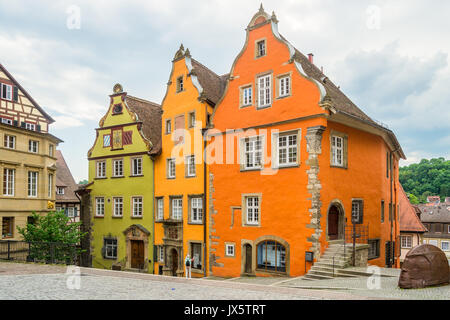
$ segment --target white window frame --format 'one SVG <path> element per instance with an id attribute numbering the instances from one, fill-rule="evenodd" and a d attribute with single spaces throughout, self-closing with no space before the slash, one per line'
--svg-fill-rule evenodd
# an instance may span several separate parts
<path id="1" fill-rule="evenodd" d="M 142 157 L 137 157 L 139 158 L 132 158 L 131 162 L 132 166 L 131 170 L 132 176 L 139 176 L 143 175 L 143 162 Z"/>
<path id="2" fill-rule="evenodd" d="M 8 118 L 1 118 L 1 122 L 4 124 L 12 125 L 13 124 L 13 120 L 12 120 Z"/>
<path id="3" fill-rule="evenodd" d="M 352 200 L 352 204 L 351 211 L 352 221 L 360 221 L 360 202 L 355 200 L 353 202 Z"/>
<path id="4" fill-rule="evenodd" d="M 113 197 L 113 216 L 116 217 L 123 217 L 123 197 Z"/>
<path id="5" fill-rule="evenodd" d="M 25 122 L 25 129 L 33 131 L 36 131 L 36 125 L 34 124 Z"/>
<path id="6" fill-rule="evenodd" d="M 438 240 L 434 239 L 430 239 L 429 241 L 428 239 L 428 244 L 433 245 L 439 247 L 438 244 Z"/>
<path id="7" fill-rule="evenodd" d="M 331 140 L 331 161 L 333 166 L 337 166 L 342 167 L 344 166 L 344 137 L 339 136 L 335 135 L 332 135 Z M 338 142 L 340 142 L 340 146 L 338 146 Z M 340 162 L 339 159 L 339 152 L 340 154 Z"/>
<path id="8" fill-rule="evenodd" d="M 167 164 L 167 177 L 171 179 L 177 178 L 176 177 L 176 166 L 175 159 L 173 158 L 168 158 L 166 162 Z M 173 176 L 172 173 L 172 168 L 173 170 Z"/>
<path id="9" fill-rule="evenodd" d="M 8 168 L 4 168 L 3 173 L 3 195 L 6 196 L 14 196 L 15 190 L 15 169 Z"/>
<path id="10" fill-rule="evenodd" d="M 187 176 L 190 177 L 195 177 L 196 175 L 196 170 L 195 155 L 191 155 L 186 157 L 187 169 Z"/>
<path id="11" fill-rule="evenodd" d="M 262 40 L 260 40 L 256 41 L 256 56 L 257 58 L 262 57 L 266 55 L 266 40 L 264 39 Z M 262 46 L 259 45 L 262 44 Z"/>
<path id="12" fill-rule="evenodd" d="M 95 197 L 95 206 L 96 212 L 95 210 L 95 215 L 99 217 L 104 217 L 105 213 L 105 198 L 103 197 Z"/>
<path id="13" fill-rule="evenodd" d="M 164 220 L 164 198 L 157 198 L 157 215 L 156 219 L 160 221 Z"/>
<path id="14" fill-rule="evenodd" d="M 172 132 L 171 119 L 166 119 L 165 122 L 165 134 L 171 134 Z"/>
<path id="15" fill-rule="evenodd" d="M 39 151 L 39 141 L 31 140 L 29 140 L 29 146 L 28 151 L 32 153 L 38 153 Z"/>
<path id="16" fill-rule="evenodd" d="M 402 236 L 401 237 L 401 248 L 404 249 L 411 249 L 412 247 L 412 243 L 413 241 L 412 236 L 406 235 Z"/>
<path id="17" fill-rule="evenodd" d="M 450 243 L 449 241 L 445 241 L 441 240 L 441 249 L 446 252 L 450 251 Z M 443 246 L 444 242 L 447 246 L 447 247 L 445 250 Z"/>
<path id="18" fill-rule="evenodd" d="M 183 216 L 183 199 L 181 198 L 172 198 L 171 201 L 172 202 L 171 209 L 171 216 L 173 220 L 176 220 L 181 221 Z"/>
<path id="19" fill-rule="evenodd" d="M 116 239 L 104 239 L 105 257 L 105 258 L 112 259 L 117 259 L 118 244 L 118 240 Z M 116 251 L 116 256 L 112 255 L 108 255 L 108 249 L 112 252 Z"/>
<path id="20" fill-rule="evenodd" d="M 300 153 L 299 155 L 300 149 L 301 129 L 294 130 L 296 131 L 277 132 L 272 134 L 272 163 L 275 168 L 279 168 L 297 166 L 299 165 Z M 286 154 L 286 163 L 280 163 L 281 150 L 285 150 Z M 295 161 L 291 161 L 290 152 L 291 151 L 293 152 L 294 149 L 296 153 Z M 286 146 L 281 146 L 279 141 L 283 138 L 286 138 Z M 290 137 L 295 136 L 296 142 L 294 145 L 290 144 Z"/>
<path id="21" fill-rule="evenodd" d="M 261 205 L 260 207 L 261 200 L 259 196 L 246 196 L 245 199 L 245 208 L 246 224 L 249 225 L 258 225 L 260 224 L 261 212 Z M 249 199 L 252 199 L 252 204 L 248 204 L 250 203 Z M 257 205 L 254 204 L 256 199 Z"/>
<path id="22" fill-rule="evenodd" d="M 50 144 L 49 145 L 49 156 L 52 157 L 54 156 L 54 145 Z"/>
<path id="23" fill-rule="evenodd" d="M 265 161 L 264 157 L 265 153 L 264 144 L 265 142 L 264 135 L 260 135 L 256 136 L 248 137 L 241 139 L 241 165 L 244 170 L 255 170 L 262 169 L 264 165 Z M 257 143 L 258 139 L 260 142 L 260 148 L 257 148 Z M 258 154 L 260 154 L 260 160 L 258 166 Z M 247 161 L 248 157 L 250 160 L 249 162 Z"/>
<path id="24" fill-rule="evenodd" d="M 65 188 L 63 187 L 57 186 L 57 192 L 55 192 L 59 195 L 64 195 L 65 193 Z"/>
<path id="25" fill-rule="evenodd" d="M 50 198 L 52 197 L 53 189 L 53 175 L 54 174 L 50 173 L 48 175 L 48 197 Z"/>
<path id="26" fill-rule="evenodd" d="M 114 159 L 113 162 L 113 177 L 123 177 L 124 175 L 123 159 Z"/>
<path id="27" fill-rule="evenodd" d="M 38 179 L 39 173 L 35 171 L 28 171 L 28 197 L 37 197 L 38 191 Z"/>
<path id="28" fill-rule="evenodd" d="M 278 78 L 278 93 L 279 97 L 285 97 L 290 95 L 291 93 L 291 79 L 290 75 L 285 75 L 287 76 L 282 76 Z"/>
<path id="29" fill-rule="evenodd" d="M 15 140 L 16 142 L 16 137 L 14 136 L 5 134 L 4 137 L 4 147 L 8 149 L 15 149 L 16 145 Z"/>
<path id="30" fill-rule="evenodd" d="M 158 262 L 164 262 L 164 247 L 163 245 L 159 245 L 158 248 Z"/>
<path id="31" fill-rule="evenodd" d="M 2 90 L 1 98 L 10 101 L 12 101 L 12 85 L 2 83 Z M 6 92 L 5 90 L 6 87 Z"/>
<path id="32" fill-rule="evenodd" d="M 135 196 L 137 197 L 132 197 L 132 216 L 135 217 L 143 217 L 143 197 L 141 196 Z"/>
<path id="33" fill-rule="evenodd" d="M 191 223 L 202 223 L 203 221 L 203 198 L 201 197 L 192 197 L 190 199 Z"/>
<path id="34" fill-rule="evenodd" d="M 247 106 L 251 106 L 253 102 L 253 96 L 252 87 L 250 84 L 249 86 L 243 87 L 242 90 L 242 105 L 243 107 Z"/>
<path id="35" fill-rule="evenodd" d="M 196 112 L 194 111 L 195 112 L 191 112 L 188 114 L 189 118 L 188 120 L 189 122 L 189 128 L 194 128 L 196 123 Z"/>
<path id="36" fill-rule="evenodd" d="M 272 102 L 272 74 L 268 74 L 266 75 L 260 76 L 257 78 L 258 98 L 258 108 L 263 108 L 271 106 Z"/>
<path id="37" fill-rule="evenodd" d="M 67 217 L 72 218 L 76 217 L 75 216 L 75 207 L 67 207 Z"/>
<path id="38" fill-rule="evenodd" d="M 104 161 L 97 161 L 96 164 L 96 178 L 105 178 L 106 176 L 106 161 L 102 160 Z"/>
<path id="39" fill-rule="evenodd" d="M 235 255 L 235 244 L 226 243 L 225 246 L 225 256 L 230 257 L 234 257 Z"/>

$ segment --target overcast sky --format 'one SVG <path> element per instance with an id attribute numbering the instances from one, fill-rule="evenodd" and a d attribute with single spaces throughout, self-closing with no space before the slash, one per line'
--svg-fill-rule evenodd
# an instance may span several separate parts
<path id="1" fill-rule="evenodd" d="M 189 48 L 192 56 L 220 75 L 228 73 L 245 40 L 245 28 L 260 6 L 261 1 L 224 0 L 76 1 L 15 1 L 0 0 L 0 61 L 36 100 L 56 121 L 51 127 L 50 132 L 65 141 L 60 147 L 77 182 L 88 177 L 87 151 L 93 145 L 97 123 L 107 110 L 113 85 L 119 81 L 129 94 L 160 103 L 165 93 L 166 85 L 171 69 L 171 61 L 181 42 Z M 314 53 L 315 63 L 364 111 L 373 118 L 386 124 L 394 131 L 408 158 L 402 165 L 417 162 L 423 158 L 440 157 L 450 158 L 450 70 L 449 66 L 450 38 L 450 0 L 371 0 L 265 0 L 262 4 L 267 13 L 275 12 L 279 21 L 279 32 L 304 54 Z M 76 19 L 79 10 L 81 19 Z"/>

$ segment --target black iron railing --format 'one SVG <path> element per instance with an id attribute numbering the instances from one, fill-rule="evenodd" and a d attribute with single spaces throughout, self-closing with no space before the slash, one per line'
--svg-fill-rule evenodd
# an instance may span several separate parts
<path id="1" fill-rule="evenodd" d="M 14 240 L 0 240 L 0 260 L 5 260 L 21 262 L 38 262 L 50 264 L 56 264 L 79 265 L 80 257 L 81 250 L 79 246 L 74 244 L 59 243 L 53 242 L 30 242 Z"/>

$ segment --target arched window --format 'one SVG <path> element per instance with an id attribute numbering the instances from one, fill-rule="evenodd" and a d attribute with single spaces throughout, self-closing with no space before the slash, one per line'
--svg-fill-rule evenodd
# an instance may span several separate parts
<path id="1" fill-rule="evenodd" d="M 273 271 L 280 272 L 286 272 L 286 250 L 284 246 L 279 243 L 275 241 L 264 241 L 259 243 L 257 247 L 257 268 L 261 270 Z"/>

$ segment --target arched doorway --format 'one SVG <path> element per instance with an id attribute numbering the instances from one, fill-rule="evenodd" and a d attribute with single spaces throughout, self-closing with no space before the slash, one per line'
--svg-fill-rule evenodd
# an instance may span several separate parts
<path id="1" fill-rule="evenodd" d="M 173 248 L 171 251 L 171 266 L 172 276 L 177 276 L 178 264 L 178 254 L 177 250 Z"/>
<path id="2" fill-rule="evenodd" d="M 344 213 L 342 207 L 337 203 L 333 203 L 330 207 L 328 211 L 327 227 L 328 233 L 328 240 L 338 240 L 343 239 L 344 235 Z"/>

